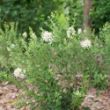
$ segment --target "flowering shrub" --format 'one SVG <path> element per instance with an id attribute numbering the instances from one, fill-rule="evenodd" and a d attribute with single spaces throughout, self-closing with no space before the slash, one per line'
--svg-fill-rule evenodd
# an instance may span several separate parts
<path id="1" fill-rule="evenodd" d="M 16 30 L 15 30 L 12 25 L 11 29 L 7 30 L 6 32 L 0 31 L 0 67 L 4 67 L 5 68 L 16 77 L 16 80 L 20 79 L 24 79 L 25 83 L 30 83 L 38 88 L 38 92 L 36 94 L 36 90 L 32 90 L 33 92 L 31 94 L 39 104 L 41 108 L 41 110 L 65 110 L 69 109 L 69 110 L 73 109 L 73 108 L 78 110 L 78 108 L 83 98 L 86 91 L 89 87 L 94 86 L 99 88 L 103 88 L 105 85 L 107 86 L 106 82 L 108 77 L 110 60 L 109 59 L 110 41 L 108 37 L 110 34 L 108 30 L 110 25 L 106 25 L 100 33 L 100 37 L 103 38 L 103 36 L 105 36 L 104 40 L 104 44 L 103 41 L 94 37 L 94 39 L 92 32 L 89 36 L 84 33 L 78 34 L 75 30 L 75 35 L 76 36 L 71 39 L 67 38 L 66 31 L 68 29 L 67 25 L 63 31 L 62 29 L 58 31 L 58 27 L 53 28 L 52 33 L 50 32 L 44 31 L 44 33 L 42 33 L 42 39 L 40 42 L 37 38 L 35 34 L 30 27 L 30 39 L 28 45 L 25 41 L 24 37 L 23 38 L 19 38 L 15 37 L 16 35 Z M 60 40 L 54 39 L 54 43 L 53 40 L 53 33 L 56 38 L 60 38 L 62 42 L 58 41 Z M 65 34 L 62 34 L 62 36 L 58 36 L 64 31 L 65 29 Z M 23 36 L 27 36 L 24 32 Z M 26 73 L 22 71 L 26 69 Z M 101 84 L 102 81 L 106 83 Z M 46 42 L 42 42 L 43 39 Z M 49 46 L 48 43 L 52 43 Z M 12 67 L 12 71 L 9 71 L 11 69 Z M 103 73 L 104 75 L 105 73 L 104 78 L 103 77 Z M 61 18 L 64 19 L 64 16 Z M 72 32 L 74 32 L 73 29 Z M 72 33 L 71 36 L 73 35 Z"/>

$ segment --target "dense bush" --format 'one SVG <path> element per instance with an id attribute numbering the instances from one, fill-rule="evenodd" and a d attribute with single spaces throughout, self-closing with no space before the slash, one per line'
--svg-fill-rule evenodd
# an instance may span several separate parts
<path id="1" fill-rule="evenodd" d="M 93 30 L 99 31 L 98 36 L 88 30 L 82 30 L 83 18 L 83 7 L 84 5 L 83 0 L 32 0 L 1 0 L 0 3 L 0 66 L 0 81 L 4 79 L 9 80 L 9 79 L 17 85 L 18 85 L 27 91 L 28 95 L 34 98 L 36 104 L 32 104 L 32 109 L 36 109 L 36 106 L 40 106 L 40 110 L 78 110 L 81 103 L 87 91 L 90 87 L 94 87 L 100 89 L 104 89 L 108 87 L 110 67 L 110 23 L 106 23 L 110 21 L 110 16 L 108 15 L 110 12 L 110 1 L 94 0 L 93 2 L 93 6 L 90 13 L 92 24 Z M 31 89 L 28 88 L 29 85 L 33 85 Z"/>
<path id="2" fill-rule="evenodd" d="M 110 47 L 109 42 L 110 42 L 109 38 L 110 32 L 109 33 L 110 24 L 106 24 L 103 29 L 100 33 L 100 38 L 104 39 L 101 40 L 94 36 L 94 34 L 87 32 L 78 33 L 77 31 L 73 31 L 73 28 L 68 28 L 68 21 L 64 15 L 63 15 L 56 19 L 54 15 L 51 22 L 50 27 L 52 27 L 52 34 L 46 32 L 47 39 L 42 39 L 46 37 L 43 37 L 40 42 L 35 35 L 31 28 L 29 32 L 31 37 L 31 38 L 28 44 L 25 42 L 25 38 L 20 37 L 16 38 L 16 30 L 12 22 L 10 28 L 5 24 L 5 31 L 0 30 L 0 67 L 4 68 L 11 74 L 9 71 L 19 67 L 26 71 L 25 75 L 26 75 L 25 83 L 29 83 L 38 88 L 30 91 L 34 91 L 31 94 L 39 104 L 42 110 L 74 110 L 78 109 L 85 94 L 89 87 L 93 86 L 102 89 L 106 87 L 108 83 L 109 65 L 109 51 Z M 66 30 L 69 33 L 68 29 L 72 29 L 73 34 L 72 32 L 71 36 L 67 36 Z M 51 34 L 53 38 L 51 43 L 49 43 Z"/>
<path id="3" fill-rule="evenodd" d="M 98 30 L 103 27 L 103 26 L 106 22 L 110 22 L 110 15 L 109 17 L 110 9 L 110 1 L 108 0 L 104 1 L 100 0 L 99 1 L 95 0 L 93 2 L 93 7 L 90 14 L 91 14 L 91 19 L 92 17 L 91 21 L 92 19 L 92 27 L 96 29 L 96 31 L 100 31 Z"/>

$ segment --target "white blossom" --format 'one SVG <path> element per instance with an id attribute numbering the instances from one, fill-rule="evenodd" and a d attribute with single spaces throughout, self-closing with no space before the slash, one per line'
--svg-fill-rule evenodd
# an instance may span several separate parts
<path id="1" fill-rule="evenodd" d="M 76 31 L 75 31 L 74 27 L 71 26 L 71 28 L 70 26 L 67 30 L 67 37 L 69 38 L 75 35 Z"/>
<path id="2" fill-rule="evenodd" d="M 25 32 L 21 35 L 25 38 L 27 37 L 27 32 Z"/>
<path id="3" fill-rule="evenodd" d="M 83 29 L 79 28 L 77 33 L 80 34 L 82 33 L 82 30 Z"/>
<path id="4" fill-rule="evenodd" d="M 11 44 L 10 47 L 11 48 L 15 48 L 15 44 Z"/>
<path id="5" fill-rule="evenodd" d="M 91 41 L 89 39 L 85 39 L 85 40 L 80 41 L 80 44 L 82 48 L 87 48 L 91 47 Z"/>
<path id="6" fill-rule="evenodd" d="M 45 31 L 43 32 L 42 33 L 42 37 L 43 41 L 44 41 L 51 44 L 53 41 L 53 34 L 51 32 Z"/>
<path id="7" fill-rule="evenodd" d="M 22 69 L 20 68 L 16 68 L 13 73 L 14 76 L 19 79 L 25 79 L 26 77 L 24 74 Z"/>

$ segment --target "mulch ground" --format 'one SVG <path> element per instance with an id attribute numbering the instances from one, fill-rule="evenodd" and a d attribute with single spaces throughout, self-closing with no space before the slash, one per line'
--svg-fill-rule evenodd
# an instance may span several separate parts
<path id="1" fill-rule="evenodd" d="M 18 101 L 19 99 L 20 101 L 20 96 L 22 93 L 22 91 L 16 87 L 16 86 L 12 84 L 8 84 L 8 82 L 3 82 L 1 83 L 0 84 L 0 110 L 30 110 L 29 107 L 25 106 L 26 107 L 18 108 L 16 105 L 16 104 Z"/>
<path id="2" fill-rule="evenodd" d="M 89 90 L 85 98 L 84 99 L 84 100 L 81 106 L 81 110 L 110 110 L 110 90 L 109 89 L 104 91 L 97 91 L 97 90 L 93 88 Z"/>
<path id="3" fill-rule="evenodd" d="M 20 108 L 17 107 L 16 104 L 19 100 L 20 102 L 20 95 L 22 94 L 22 90 L 18 89 L 15 85 L 11 84 L 8 84 L 8 82 L 4 82 L 0 83 L 0 110 L 32 110 L 28 107 L 30 106 L 24 106 Z M 83 102 L 82 102 L 80 110 L 110 110 L 110 90 L 102 91 L 98 92 L 100 91 L 97 92 L 97 90 L 93 88 L 91 89 L 90 89 L 85 97 Z"/>

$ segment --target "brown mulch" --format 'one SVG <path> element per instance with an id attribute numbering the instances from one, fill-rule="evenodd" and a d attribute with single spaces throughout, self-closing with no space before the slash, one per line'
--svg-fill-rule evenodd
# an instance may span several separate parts
<path id="1" fill-rule="evenodd" d="M 3 82 L 1 83 L 0 84 L 0 110 L 30 110 L 29 106 L 25 106 L 27 105 L 20 107 L 22 108 L 19 108 L 15 105 L 20 101 L 21 101 L 20 97 L 22 93 L 22 90 L 18 89 L 15 85 L 11 84 L 10 84 L 7 82 Z M 110 110 L 110 89 L 109 89 L 105 91 L 98 91 L 94 88 L 90 89 L 85 97 L 83 102 L 82 102 L 80 110 Z M 22 96 L 24 100 L 25 99 L 24 96 Z"/>
<path id="2" fill-rule="evenodd" d="M 81 110 L 110 110 L 110 90 L 109 89 L 105 91 L 100 91 L 100 92 L 93 88 L 89 90 L 85 98 L 84 99 L 84 100 L 81 106 Z"/>
<path id="3" fill-rule="evenodd" d="M 17 109 L 16 104 L 18 101 L 19 99 L 20 101 L 19 97 L 22 93 L 22 91 L 16 87 L 16 86 L 12 84 L 8 84 L 8 82 L 3 82 L 1 83 L 0 84 L 0 110 L 30 110 L 29 107 L 25 106 L 26 107 L 18 108 Z"/>

